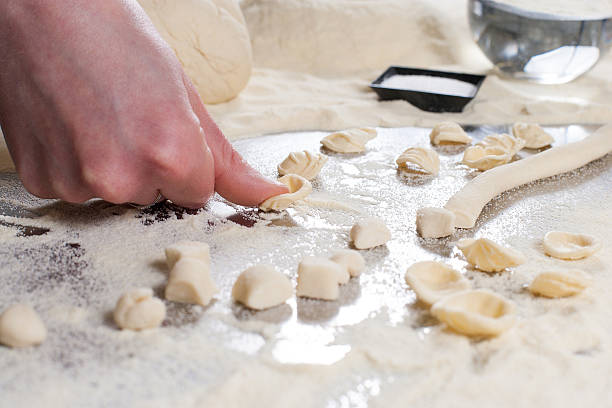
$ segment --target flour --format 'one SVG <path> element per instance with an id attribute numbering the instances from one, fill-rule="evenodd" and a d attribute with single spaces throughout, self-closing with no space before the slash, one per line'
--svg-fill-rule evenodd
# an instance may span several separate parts
<path id="1" fill-rule="evenodd" d="M 414 234 L 414 218 L 421 205 L 441 206 L 470 176 L 457 164 L 462 154 L 440 148 L 440 177 L 399 177 L 394 164 L 398 145 L 429 146 L 428 129 L 378 130 L 380 136 L 370 142 L 367 154 L 350 157 L 332 155 L 313 184 L 315 195 L 356 209 L 294 207 L 285 213 L 261 215 L 216 199 L 205 210 L 193 215 L 164 204 L 143 212 L 129 207 L 96 204 L 77 206 L 33 199 L 20 190 L 15 176 L 0 174 L 0 192 L 42 216 L 34 219 L 0 216 L 1 221 L 50 228 L 46 235 L 19 237 L 15 228 L 0 224 L 3 241 L 0 259 L 0 308 L 15 302 L 28 302 L 39 312 L 49 331 L 42 346 L 26 350 L 0 349 L 0 386 L 3 404 L 58 407 L 71 406 L 207 406 L 242 407 L 249 405 L 321 407 L 410 405 L 415 407 L 484 406 L 514 407 L 519 393 L 528 407 L 553 403 L 562 408 L 583 404 L 608 405 L 607 380 L 612 374 L 612 314 L 612 276 L 608 260 L 612 258 L 612 247 L 607 240 L 612 210 L 608 204 L 612 164 L 611 155 L 575 171 L 511 190 L 488 204 L 473 231 L 462 230 L 449 240 L 422 240 Z M 230 290 L 241 271 L 255 264 L 270 263 L 295 283 L 298 262 L 305 256 L 328 256 L 337 248 L 346 248 L 350 228 L 359 219 L 373 214 L 385 218 L 394 238 L 384 246 L 361 252 L 367 269 L 340 288 L 339 301 L 325 302 L 292 298 L 280 307 L 255 313 L 233 303 Z M 407 266 L 422 260 L 439 260 L 461 272 L 473 287 L 492 290 L 517 303 L 518 326 L 491 341 L 470 340 L 447 331 L 420 306 L 403 280 Z M 211 274 L 220 291 L 216 300 L 206 307 L 166 302 L 168 317 L 159 329 L 137 333 L 118 330 L 110 317 L 118 296 L 130 287 L 152 287 L 157 298 L 162 295 L 168 272 L 162 249 L 182 239 L 208 242 L 211 254 Z M 551 229 L 585 233 L 601 238 L 603 249 L 586 259 L 571 262 L 571 266 L 590 274 L 595 284 L 576 297 L 554 300 L 533 297 L 525 288 L 542 269 L 567 267 L 567 262 L 544 255 L 541 238 Z M 452 243 L 463 237 L 486 237 L 521 251 L 529 261 L 506 274 L 487 274 L 471 269 Z M 238 151 L 268 177 L 276 176 L 276 164 L 291 151 L 317 148 L 322 132 L 311 132 L 235 142 Z M 559 142 L 571 139 L 570 135 L 546 128 Z"/>
<path id="2" fill-rule="evenodd" d="M 477 87 L 470 83 L 450 78 L 420 75 L 393 75 L 383 80 L 380 86 L 389 88 L 447 95 L 461 96 L 466 97 L 471 97 L 475 95 L 477 91 Z"/>

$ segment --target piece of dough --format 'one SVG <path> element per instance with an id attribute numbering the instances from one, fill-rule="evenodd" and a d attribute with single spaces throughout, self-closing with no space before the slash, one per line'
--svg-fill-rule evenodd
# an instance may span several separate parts
<path id="1" fill-rule="evenodd" d="M 357 251 L 349 249 L 340 249 L 335 251 L 329 259 L 335 262 L 347 270 L 347 274 L 349 278 L 352 277 L 358 276 L 362 273 L 365 268 L 365 261 L 362 255 Z M 343 283 L 349 282 L 347 278 L 345 282 L 340 282 Z"/>
<path id="2" fill-rule="evenodd" d="M 259 205 L 259 208 L 264 211 L 280 211 L 287 208 L 296 201 L 301 200 L 312 192 L 312 186 L 310 182 L 301 176 L 294 174 L 290 174 L 280 177 L 278 181 L 286 185 L 289 189 L 289 193 L 287 193 L 271 197 L 266 200 Z"/>
<path id="3" fill-rule="evenodd" d="M 455 214 L 452 212 L 443 208 L 426 207 L 417 210 L 416 226 L 417 232 L 422 238 L 431 238 L 450 235 L 454 232 L 455 218 Z"/>
<path id="4" fill-rule="evenodd" d="M 548 150 L 512 163 L 492 169 L 479 175 L 466 184 L 461 190 L 451 197 L 444 207 L 456 215 L 455 228 L 472 228 L 483 208 L 490 200 L 505 191 L 533 181 L 573 170 L 601 157 L 612 151 L 612 125 L 606 125 L 581 141 L 552 148 Z"/>
<path id="5" fill-rule="evenodd" d="M 366 249 L 378 246 L 383 245 L 391 239 L 391 234 L 383 220 L 377 217 L 371 217 L 359 221 L 354 225 L 350 231 L 350 239 L 355 247 L 358 249 Z"/>
<path id="6" fill-rule="evenodd" d="M 461 126 L 453 122 L 442 122 L 434 127 L 429 135 L 431 143 L 435 145 L 452 143 L 465 144 L 471 143 L 472 139 L 462 128 Z"/>
<path id="7" fill-rule="evenodd" d="M 321 169 L 327 161 L 328 157 L 322 154 L 317 154 L 306 151 L 301 152 L 293 152 L 288 155 L 286 159 L 277 166 L 278 171 L 281 176 L 289 174 L 296 174 L 301 176 L 308 180 L 314 179 L 319 173 Z"/>
<path id="8" fill-rule="evenodd" d="M 470 336 L 497 336 L 510 328 L 515 324 L 514 305 L 509 300 L 488 290 L 478 289 L 456 293 L 444 298 L 432 306 L 431 313 L 438 319 L 457 332 Z"/>
<path id="9" fill-rule="evenodd" d="M 537 275 L 530 285 L 529 290 L 534 294 L 551 298 L 555 298 L 572 296 L 581 292 L 591 284 L 591 279 L 589 275 L 580 270 L 568 270 L 566 271 L 560 271 L 544 272 Z"/>
<path id="10" fill-rule="evenodd" d="M 525 140 L 525 147 L 531 149 L 538 149 L 549 145 L 554 142 L 554 138 L 537 124 L 515 123 L 512 128 L 513 135 L 518 138 Z"/>
<path id="11" fill-rule="evenodd" d="M 399 167 L 408 167 L 407 164 L 412 163 L 419 167 L 422 170 L 428 173 L 435 175 L 439 174 L 440 163 L 439 156 L 434 150 L 420 147 L 412 147 L 404 151 L 396 160 Z"/>
<path id="12" fill-rule="evenodd" d="M 159 299 L 153 297 L 153 291 L 149 288 L 138 288 L 130 290 L 122 295 L 119 299 L 114 310 L 113 316 L 116 323 L 121 329 L 138 330 L 148 329 L 158 327 L 165 318 L 166 308 L 163 302 Z"/>
<path id="13" fill-rule="evenodd" d="M 249 308 L 257 310 L 261 310 L 276 306 L 283 303 L 292 296 L 293 290 L 291 282 L 285 275 L 277 271 L 272 265 L 260 264 L 249 268 L 242 272 L 237 279 L 232 289 L 232 295 L 233 299 Z"/>
<path id="14" fill-rule="evenodd" d="M 505 149 L 498 147 L 485 147 L 478 145 L 467 147 L 464 153 L 461 163 L 473 168 L 483 171 L 489 170 L 493 168 L 507 163 L 511 160 L 511 156 Z"/>
<path id="15" fill-rule="evenodd" d="M 481 141 L 475 145 L 486 147 L 495 147 L 500 148 L 504 150 L 510 155 L 510 159 L 520 151 L 525 145 L 525 140 L 506 134 L 492 134 L 487 136 Z"/>
<path id="16" fill-rule="evenodd" d="M 210 276 L 210 264 L 195 258 L 186 257 L 179 260 L 174 266 L 170 272 L 168 282 L 165 291 L 165 298 L 170 301 L 184 303 L 197 304 L 204 306 L 209 304 L 214 294 L 218 293 L 218 290 Z"/>
<path id="17" fill-rule="evenodd" d="M 457 246 L 463 253 L 469 263 L 480 270 L 488 272 L 498 272 L 510 267 L 520 265 L 526 261 L 524 255 L 517 250 L 499 245 L 487 238 L 473 239 L 466 238 L 457 242 Z"/>
<path id="18" fill-rule="evenodd" d="M 166 260 L 169 270 L 172 270 L 177 261 L 185 257 L 198 259 L 208 265 L 210 265 L 210 252 L 208 244 L 202 242 L 185 240 L 176 243 L 170 246 L 165 249 Z"/>
<path id="19" fill-rule="evenodd" d="M 297 290 L 297 296 L 319 299 L 330 300 L 334 300 L 338 298 L 339 294 L 339 283 L 346 277 L 346 270 L 335 262 L 326 258 L 318 257 L 304 257 L 298 267 Z"/>
<path id="20" fill-rule="evenodd" d="M 330 134 L 321 140 L 321 144 L 328 149 L 335 152 L 344 153 L 359 153 L 365 151 L 367 142 L 377 136 L 377 131 L 373 128 L 354 128 Z"/>
<path id="21" fill-rule="evenodd" d="M 546 234 L 543 240 L 543 246 L 546 254 L 553 257 L 566 260 L 576 260 L 585 258 L 593 254 L 601 248 L 601 244 L 599 240 L 593 236 L 586 234 L 576 234 L 567 232 L 555 231 L 551 231 Z"/>
<path id="22" fill-rule="evenodd" d="M 231 0 L 138 0 L 163 38 L 175 52 L 185 71 L 194 84 L 205 104 L 214 104 L 224 102 L 234 98 L 247 85 L 252 69 L 252 53 L 249 33 L 238 2 Z"/>
<path id="23" fill-rule="evenodd" d="M 406 283 L 410 286 L 415 293 L 418 299 L 426 304 L 431 305 L 451 294 L 469 289 L 471 286 L 469 282 L 462 274 L 451 267 L 443 263 L 432 261 L 422 261 L 414 264 L 407 269 L 405 276 Z"/>
<path id="24" fill-rule="evenodd" d="M 46 339 L 47 331 L 45 325 L 36 312 L 31 306 L 24 304 L 14 304 L 3 311 L 0 315 L 0 344 L 15 348 L 22 348 L 40 344 Z"/>

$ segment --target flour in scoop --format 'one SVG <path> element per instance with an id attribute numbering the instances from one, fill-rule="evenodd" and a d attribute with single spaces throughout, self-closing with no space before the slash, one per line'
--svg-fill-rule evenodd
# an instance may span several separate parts
<path id="1" fill-rule="evenodd" d="M 474 85 L 470 83 L 450 78 L 422 75 L 393 75 L 383 80 L 380 86 L 388 88 L 440 94 L 467 97 L 473 97 L 476 93 L 478 88 Z"/>

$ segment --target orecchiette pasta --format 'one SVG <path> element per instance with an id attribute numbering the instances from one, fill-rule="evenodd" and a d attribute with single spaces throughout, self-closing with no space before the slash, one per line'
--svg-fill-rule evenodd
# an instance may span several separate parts
<path id="1" fill-rule="evenodd" d="M 457 246 L 463 253 L 469 263 L 480 270 L 488 272 L 498 272 L 510 267 L 519 265 L 525 262 L 525 258 L 522 253 L 512 248 L 504 247 L 486 238 L 478 239 L 463 239 L 457 242 Z"/>
<path id="2" fill-rule="evenodd" d="M 406 150 L 397 158 L 396 163 L 401 167 L 407 167 L 408 163 L 414 164 L 424 171 L 431 174 L 436 175 L 439 173 L 440 163 L 439 156 L 434 150 L 420 147 L 413 147 Z"/>
<path id="3" fill-rule="evenodd" d="M 525 141 L 525 147 L 531 149 L 538 149 L 550 145 L 554 140 L 554 138 L 537 124 L 515 123 L 512 128 L 513 135 Z"/>
<path id="4" fill-rule="evenodd" d="M 579 270 L 568 270 L 566 271 L 558 271 L 544 272 L 537 275 L 530 285 L 529 290 L 535 294 L 551 298 L 555 298 L 571 296 L 579 293 L 591 284 L 591 278 L 584 272 Z"/>
<path id="5" fill-rule="evenodd" d="M 341 153 L 357 153 L 365 151 L 366 143 L 377 136 L 377 132 L 376 129 L 370 128 L 355 128 L 333 133 L 325 137 L 321 140 L 321 144 L 329 150 Z"/>
<path id="6" fill-rule="evenodd" d="M 452 329 L 459 333 L 471 336 L 497 336 L 510 328 L 515 324 L 514 306 L 510 301 L 490 291 L 482 289 L 476 289 L 455 293 L 435 303 L 431 310 L 433 315 Z"/>
<path id="7" fill-rule="evenodd" d="M 464 278 L 462 274 L 445 264 L 433 261 L 425 261 L 416 263 L 409 267 L 406 272 L 405 277 L 406 282 L 413 290 L 420 301 L 430 305 L 453 293 L 465 290 L 470 288 L 470 284 L 468 280 Z"/>
<path id="8" fill-rule="evenodd" d="M 295 174 L 289 174 L 279 178 L 279 181 L 288 186 L 289 189 L 289 193 L 287 193 L 271 197 L 266 200 L 259 205 L 259 208 L 264 211 L 269 211 L 273 210 L 277 211 L 284 210 L 296 201 L 304 198 L 312 192 L 312 186 L 310 182 L 304 178 Z"/>
<path id="9" fill-rule="evenodd" d="M 430 134 L 430 140 L 432 144 L 437 145 L 447 143 L 455 143 L 466 144 L 471 143 L 472 139 L 462 128 L 461 126 L 456 123 L 450 122 L 442 122 L 433 128 Z"/>
<path id="10" fill-rule="evenodd" d="M 545 253 L 550 256 L 561 259 L 572 260 L 576 260 L 588 257 L 600 249 L 601 245 L 598 239 L 590 235 L 584 234 L 576 234 L 567 232 L 555 231 L 551 231 L 546 234 L 543 240 L 543 245 Z"/>
<path id="11" fill-rule="evenodd" d="M 278 165 L 278 171 L 281 176 L 289 174 L 296 174 L 301 176 L 308 180 L 312 180 L 318 175 L 321 169 L 327 161 L 328 159 L 326 155 L 312 153 L 308 151 L 301 152 L 291 152 L 284 161 Z"/>

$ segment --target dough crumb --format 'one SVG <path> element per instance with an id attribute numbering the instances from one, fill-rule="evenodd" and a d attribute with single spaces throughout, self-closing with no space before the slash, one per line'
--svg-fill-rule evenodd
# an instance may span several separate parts
<path id="1" fill-rule="evenodd" d="M 354 128 L 330 134 L 321 140 L 321 144 L 326 148 L 332 151 L 342 153 L 360 153 L 366 150 L 366 143 L 377 136 L 377 132 L 376 129 L 370 128 Z"/>
<path id="2" fill-rule="evenodd" d="M 443 208 L 427 207 L 417 210 L 416 225 L 417 233 L 424 238 L 438 238 L 448 236 L 453 234 L 455 230 L 455 220 L 456 216 L 453 212 Z"/>
<path id="3" fill-rule="evenodd" d="M 434 316 L 458 333 L 470 336 L 497 336 L 515 325 L 514 304 L 505 298 L 490 291 L 481 289 L 459 292 L 444 298 L 433 305 L 431 311 Z"/>
<path id="4" fill-rule="evenodd" d="M 346 274 L 346 270 L 336 263 L 326 258 L 318 257 L 304 257 L 298 267 L 297 290 L 297 295 L 301 297 L 329 300 L 334 300 L 338 298 L 339 294 L 339 284 L 344 278 Z"/>
<path id="5" fill-rule="evenodd" d="M 461 239 L 456 246 L 461 250 L 469 263 L 480 270 L 488 272 L 498 272 L 510 267 L 517 266 L 525 262 L 526 260 L 523 254 L 512 248 L 504 247 L 486 238 L 474 239 Z"/>
<path id="6" fill-rule="evenodd" d="M 382 245 L 383 245 L 391 239 L 391 234 L 383 220 L 377 217 L 371 217 L 359 221 L 353 226 L 350 232 L 350 239 L 355 247 L 358 249 L 367 249 Z"/>
<path id="7" fill-rule="evenodd" d="M 461 126 L 453 122 L 442 122 L 435 126 L 432 130 L 429 136 L 430 140 L 433 145 L 446 144 L 467 144 L 471 143 L 472 139 L 462 128 Z"/>
<path id="8" fill-rule="evenodd" d="M 345 282 L 340 282 L 343 283 L 348 282 L 349 278 L 359 276 L 365 269 L 365 261 L 362 255 L 357 251 L 349 249 L 340 249 L 335 251 L 329 259 L 334 262 L 345 268 L 346 268 L 348 277 Z"/>
<path id="9" fill-rule="evenodd" d="M 601 244 L 598 239 L 590 235 L 584 234 L 577 234 L 568 232 L 552 231 L 546 234 L 543 240 L 543 245 L 545 253 L 550 256 L 560 259 L 569 260 L 576 260 L 585 258 L 595 253 L 601 248 Z"/>
<path id="10" fill-rule="evenodd" d="M 26 304 L 14 304 L 3 311 L 0 315 L 0 343 L 6 346 L 14 348 L 22 348 L 40 344 L 46 339 L 47 331 L 45 325 L 36 312 L 32 307 Z"/>
<path id="11" fill-rule="evenodd" d="M 312 186 L 310 182 L 303 177 L 296 174 L 289 174 L 279 178 L 278 181 L 286 185 L 289 189 L 289 193 L 282 194 L 268 198 L 258 206 L 262 211 L 280 211 L 285 209 L 295 202 L 303 199 L 312 192 Z"/>
<path id="12" fill-rule="evenodd" d="M 439 174 L 440 163 L 439 156 L 434 150 L 420 147 L 411 147 L 404 151 L 396 160 L 396 162 L 400 168 L 407 168 L 409 162 L 415 165 L 422 171 L 435 175 Z"/>
<path id="13" fill-rule="evenodd" d="M 117 325 L 122 329 L 137 330 L 135 331 L 159 327 L 165 317 L 166 309 L 164 304 L 160 299 L 154 298 L 152 289 L 148 288 L 136 288 L 124 293 L 119 299 L 114 310 L 114 319 Z"/>
<path id="14" fill-rule="evenodd" d="M 431 305 L 448 296 L 454 293 L 470 289 L 471 286 L 469 282 L 462 274 L 446 264 L 434 261 L 422 261 L 414 264 L 407 269 L 405 276 L 406 282 L 415 293 L 418 299 L 427 305 Z"/>
<path id="15" fill-rule="evenodd" d="M 174 266 L 170 272 L 168 282 L 165 291 L 165 298 L 170 301 L 182 303 L 198 304 L 204 306 L 209 304 L 214 294 L 218 293 L 218 290 L 210 276 L 210 263 L 204 263 L 199 259 L 186 257 L 179 260 Z"/>
<path id="16" fill-rule="evenodd" d="M 572 296 L 581 292 L 591 284 L 591 279 L 589 275 L 580 270 L 569 270 L 565 271 L 560 271 L 544 272 L 537 275 L 528 288 L 533 294 L 551 298 L 556 298 Z"/>
<path id="17" fill-rule="evenodd" d="M 326 155 L 312 153 L 308 151 L 301 152 L 293 152 L 288 155 L 286 159 L 277 166 L 279 175 L 283 176 L 289 174 L 296 174 L 303 177 L 308 180 L 314 179 L 318 174 L 327 161 L 328 159 Z"/>
<path id="18" fill-rule="evenodd" d="M 257 310 L 261 310 L 273 307 L 283 303 L 292 296 L 293 290 L 290 280 L 285 275 L 277 271 L 272 265 L 260 264 L 249 268 L 242 272 L 237 279 L 232 289 L 232 296 L 234 300 L 249 308 Z"/>

